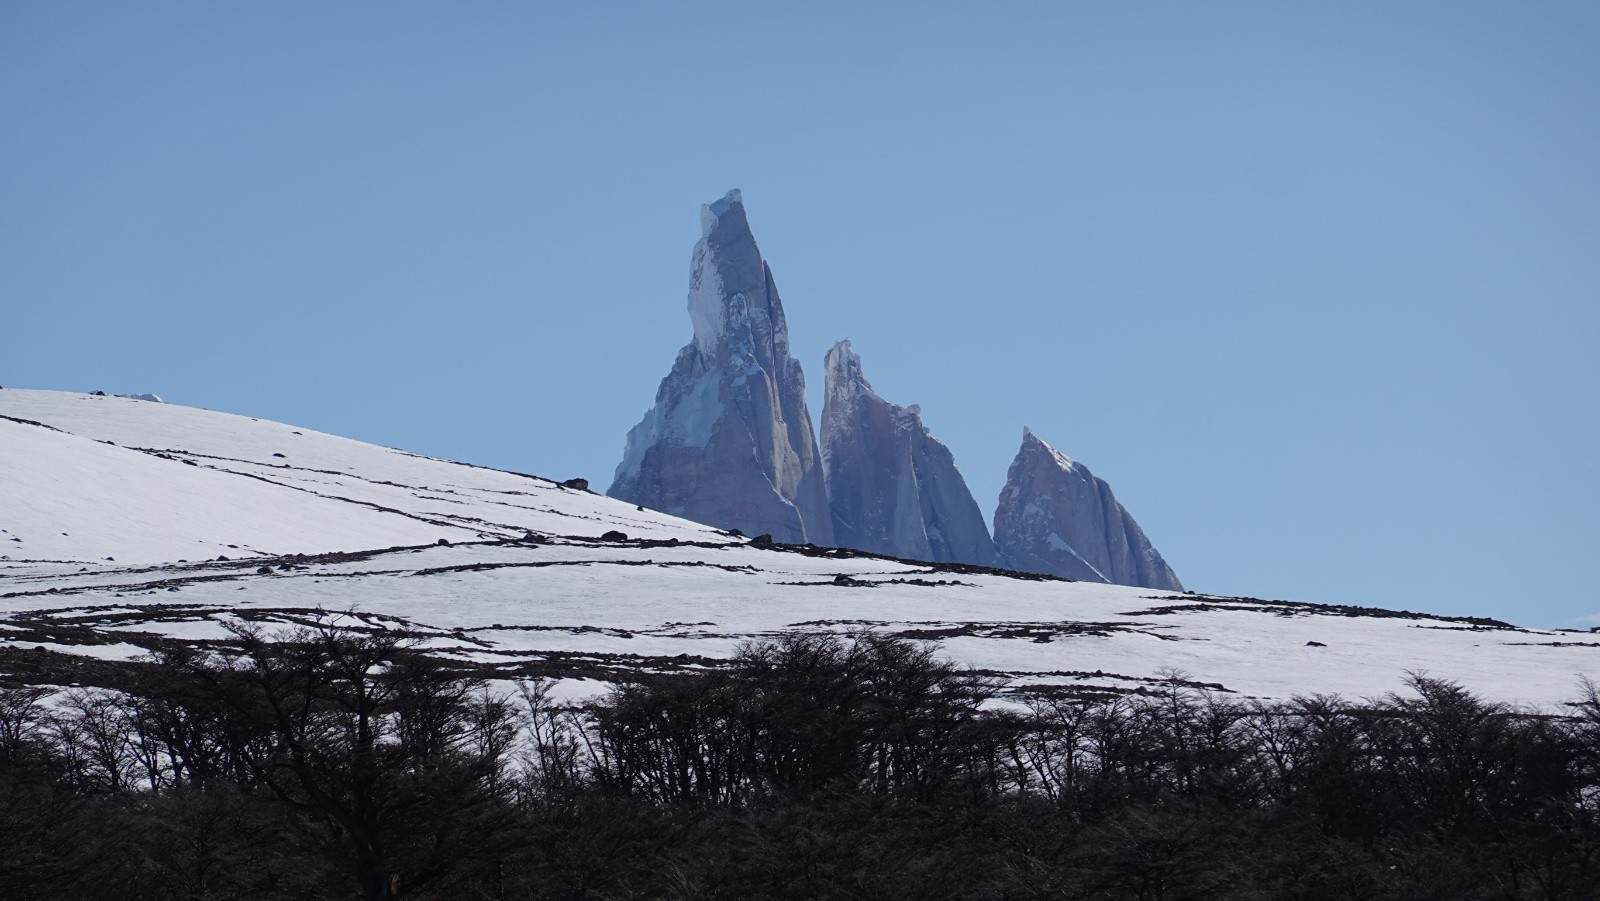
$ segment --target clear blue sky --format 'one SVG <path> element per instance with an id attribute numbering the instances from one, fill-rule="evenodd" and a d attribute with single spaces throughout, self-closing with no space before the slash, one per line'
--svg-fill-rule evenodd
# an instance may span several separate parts
<path id="1" fill-rule="evenodd" d="M 176 402 L 268 417 L 440 456 L 607 485 L 623 444 L 691 330 L 684 303 L 699 206 L 738 185 L 785 302 L 818 413 L 822 355 L 833 339 L 851 337 L 875 386 L 891 401 L 922 404 L 928 424 L 952 449 L 982 507 L 991 511 L 1024 424 L 1107 479 L 1187 584 L 1198 590 L 1495 616 L 1535 625 L 1600 624 L 1600 353 L 1600 3 L 757 4 L 101 4 L 10 1 L 0 6 L 0 385 L 161 394 Z"/>

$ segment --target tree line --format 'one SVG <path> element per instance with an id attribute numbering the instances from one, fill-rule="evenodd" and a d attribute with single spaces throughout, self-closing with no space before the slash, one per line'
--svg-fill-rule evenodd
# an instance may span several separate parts
<path id="1" fill-rule="evenodd" d="M 1002 700 L 999 684 L 941 659 L 929 645 L 864 632 L 848 636 L 789 634 L 744 646 L 726 668 L 625 683 L 581 710 L 554 703 L 548 681 L 497 690 L 399 633 L 326 628 L 271 635 L 241 627 L 226 650 L 174 649 L 130 670 L 114 689 L 0 688 L 0 897 L 158 899 L 1087 898 L 1598 898 L 1600 887 L 1600 694 L 1586 684 L 1568 716 L 1538 715 L 1483 700 L 1449 682 L 1414 675 L 1399 693 L 1362 702 L 1317 695 L 1279 704 L 1240 701 L 1172 679 L 1136 695 Z"/>

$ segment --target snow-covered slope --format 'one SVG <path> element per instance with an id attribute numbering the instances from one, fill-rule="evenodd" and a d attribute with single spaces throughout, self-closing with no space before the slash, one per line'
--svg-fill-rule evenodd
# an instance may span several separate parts
<path id="1" fill-rule="evenodd" d="M 633 672 L 714 665 L 748 639 L 789 629 L 840 630 L 867 628 L 939 642 L 950 657 L 1007 679 L 1015 689 L 1130 690 L 1180 671 L 1188 680 L 1263 699 L 1320 691 L 1367 697 L 1398 689 L 1408 670 L 1456 680 L 1490 697 L 1552 707 L 1576 696 L 1580 676 L 1600 677 L 1600 646 L 1588 635 L 1527 630 L 1485 622 L 1060 581 L 968 567 L 943 567 L 818 548 L 754 546 L 745 539 L 538 478 L 435 460 L 270 422 L 138 400 L 8 389 L 0 392 L 0 569 L 0 670 L 46 672 L 64 654 L 125 660 L 167 640 L 222 640 L 229 622 L 296 623 L 332 610 L 359 624 L 417 627 L 438 651 L 503 673 L 559 675 L 573 691 Z"/>
<path id="2" fill-rule="evenodd" d="M 247 554 L 280 554 L 356 550 L 397 545 L 513 537 L 535 530 L 599 534 L 615 528 L 646 537 L 715 532 L 663 514 L 643 513 L 621 503 L 601 503 L 588 492 L 562 488 L 550 480 L 445 462 L 276 423 L 173 405 L 112 397 L 7 389 L 0 391 L 0 489 L 0 543 L 12 560 L 97 561 L 113 555 L 118 563 L 153 563 Z"/>

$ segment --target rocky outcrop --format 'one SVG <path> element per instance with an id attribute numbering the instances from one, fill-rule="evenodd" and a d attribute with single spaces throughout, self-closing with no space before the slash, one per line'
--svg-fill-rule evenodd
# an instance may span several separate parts
<path id="1" fill-rule="evenodd" d="M 629 433 L 624 453 L 608 495 L 714 526 L 770 536 L 783 542 L 833 543 L 822 469 L 804 393 L 804 378 L 799 362 L 790 356 L 787 326 L 776 285 L 750 231 L 740 193 L 736 189 L 701 211 L 702 236 L 693 253 L 688 304 L 695 339 L 680 351 L 672 369 L 660 385 L 654 406 Z"/>
<path id="2" fill-rule="evenodd" d="M 860 357 L 842 340 L 826 354 L 825 401 L 821 425 L 822 453 L 835 541 L 839 546 L 910 559 L 993 565 L 997 556 L 984 519 L 949 451 L 923 424 L 918 406 L 896 406 L 878 395 L 864 377 Z"/>
<path id="3" fill-rule="evenodd" d="M 1172 590 L 1183 590 L 1179 580 L 1130 515 L 1115 498 L 1109 485 L 1092 474 L 1083 464 L 1070 460 L 1025 429 L 1022 445 L 1009 470 L 994 518 L 994 540 L 1003 564 L 1014 569 L 1080 580 Z"/>

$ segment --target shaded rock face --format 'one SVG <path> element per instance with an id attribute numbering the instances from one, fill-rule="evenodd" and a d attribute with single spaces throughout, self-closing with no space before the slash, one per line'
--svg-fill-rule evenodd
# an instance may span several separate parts
<path id="1" fill-rule="evenodd" d="M 629 433 L 623 459 L 607 492 L 612 497 L 718 527 L 771 535 L 776 541 L 833 544 L 820 459 L 804 394 L 804 378 L 799 362 L 790 356 L 786 323 L 777 288 L 749 228 L 740 193 L 735 190 L 701 210 L 702 235 L 693 253 L 688 306 L 695 339 L 680 351 L 672 369 L 660 385 L 654 406 Z"/>
<path id="2" fill-rule="evenodd" d="M 1022 446 L 1010 467 L 994 518 L 994 540 L 1003 564 L 1014 569 L 1080 580 L 1172 590 L 1183 590 L 1180 581 L 1126 510 L 1117 502 L 1108 483 L 1094 476 L 1084 465 L 1068 459 L 1025 429 Z"/>
<path id="3" fill-rule="evenodd" d="M 916 560 L 994 565 L 997 556 L 984 519 L 948 449 L 922 424 L 919 408 L 893 405 L 875 393 L 863 375 L 860 358 L 844 340 L 835 345 L 826 355 L 825 400 L 821 426 L 823 467 L 826 474 L 834 538 L 839 546 Z"/>

